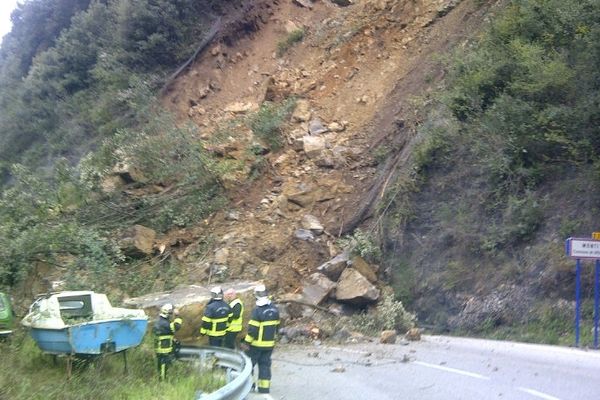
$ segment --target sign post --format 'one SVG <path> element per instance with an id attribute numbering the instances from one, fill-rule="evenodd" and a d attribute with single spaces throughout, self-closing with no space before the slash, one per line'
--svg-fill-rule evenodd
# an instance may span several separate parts
<path id="1" fill-rule="evenodd" d="M 581 259 L 595 260 L 595 278 L 594 301 L 594 348 L 598 349 L 598 339 L 600 303 L 600 232 L 593 232 L 592 239 L 582 238 L 568 238 L 565 243 L 567 256 L 571 257 L 576 259 L 576 276 L 575 295 L 576 299 L 575 310 L 575 346 L 579 348 L 580 330 L 581 296 Z"/>
<path id="2" fill-rule="evenodd" d="M 596 258 L 595 265 L 595 276 L 594 299 L 594 348 L 598 349 L 599 324 L 600 302 L 600 260 Z M 600 232 L 592 232 L 592 239 L 596 240 L 600 240 Z"/>

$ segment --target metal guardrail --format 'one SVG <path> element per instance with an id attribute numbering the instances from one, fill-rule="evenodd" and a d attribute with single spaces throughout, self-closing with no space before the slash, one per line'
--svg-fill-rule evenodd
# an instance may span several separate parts
<path id="1" fill-rule="evenodd" d="M 252 366 L 250 358 L 242 352 L 234 350 L 223 348 L 204 346 L 182 346 L 179 352 L 179 359 L 190 361 L 200 360 L 201 362 L 211 357 L 216 358 L 216 365 L 224 368 L 227 373 L 227 384 L 219 389 L 211 393 L 201 393 L 196 396 L 195 400 L 241 400 L 245 399 L 251 390 L 252 382 Z"/>

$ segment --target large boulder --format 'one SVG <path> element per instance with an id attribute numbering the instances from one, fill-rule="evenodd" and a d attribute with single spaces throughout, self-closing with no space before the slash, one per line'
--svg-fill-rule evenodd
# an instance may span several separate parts
<path id="1" fill-rule="evenodd" d="M 350 265 L 359 272 L 372 283 L 377 283 L 377 276 L 372 266 L 368 263 L 360 256 L 356 256 L 350 261 Z"/>
<path id="2" fill-rule="evenodd" d="M 119 244 L 120 247 L 124 253 L 130 256 L 147 256 L 152 254 L 156 236 L 156 232 L 150 228 L 140 225 L 135 225 L 125 231 L 124 231 L 120 239 Z"/>
<path id="3" fill-rule="evenodd" d="M 374 302 L 378 300 L 380 293 L 380 291 L 373 285 L 359 272 L 353 268 L 349 267 L 343 271 L 337 283 L 337 287 L 335 296 L 338 301 L 361 305 Z"/>
<path id="4" fill-rule="evenodd" d="M 307 303 L 314 305 L 318 305 L 327 298 L 336 285 L 336 284 L 321 273 L 314 273 L 307 278 L 303 283 L 302 300 Z"/>
<path id="5" fill-rule="evenodd" d="M 163 304 L 170 303 L 179 309 L 183 322 L 182 328 L 177 332 L 176 336 L 181 340 L 189 342 L 195 341 L 194 336 L 198 335 L 204 309 L 211 297 L 210 291 L 210 287 L 195 285 L 176 287 L 173 291 L 165 292 L 153 293 L 134 298 L 127 299 L 123 302 L 127 306 L 144 309 L 146 313 L 154 318 Z M 259 282 L 230 282 L 219 284 L 223 289 L 234 288 L 237 292 L 244 305 L 243 325 L 246 326 L 255 303 L 253 293 L 253 289 Z"/>

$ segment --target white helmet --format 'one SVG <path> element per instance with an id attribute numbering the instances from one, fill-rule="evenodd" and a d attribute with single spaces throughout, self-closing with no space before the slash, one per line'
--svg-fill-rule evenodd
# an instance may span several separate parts
<path id="1" fill-rule="evenodd" d="M 258 284 L 254 289 L 254 294 L 257 299 L 259 298 L 266 297 L 267 297 L 267 293 L 266 288 L 264 284 Z"/>
<path id="2" fill-rule="evenodd" d="M 160 309 L 160 315 L 164 317 L 168 317 L 172 312 L 173 314 L 174 307 L 171 303 L 167 303 L 163 305 L 162 305 Z"/>
<path id="3" fill-rule="evenodd" d="M 219 300 L 223 299 L 223 291 L 221 287 L 220 286 L 216 286 L 211 289 L 211 297 L 214 299 Z"/>

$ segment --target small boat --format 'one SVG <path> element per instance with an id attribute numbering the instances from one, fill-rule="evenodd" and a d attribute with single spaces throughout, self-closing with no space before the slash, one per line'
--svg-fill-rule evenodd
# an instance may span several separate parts
<path id="1" fill-rule="evenodd" d="M 124 351 L 141 343 L 147 328 L 148 318 L 143 310 L 119 308 L 112 307 L 106 295 L 89 291 L 67 291 L 39 296 L 30 307 L 29 312 L 22 321 L 23 326 L 30 328 L 30 334 L 42 351 L 52 354 L 59 355 L 63 354 L 84 356 L 97 355 Z"/>

